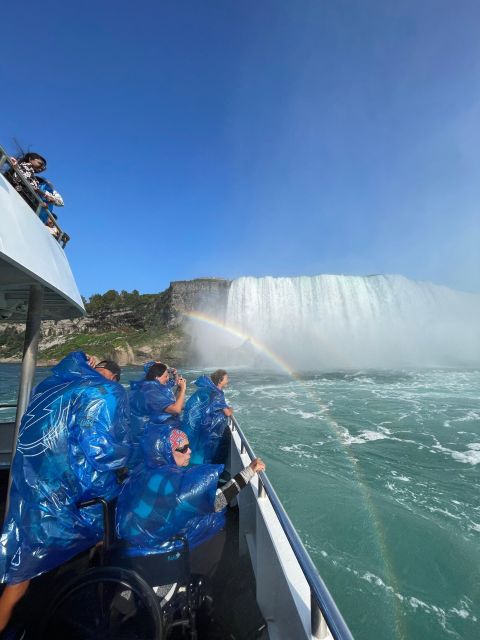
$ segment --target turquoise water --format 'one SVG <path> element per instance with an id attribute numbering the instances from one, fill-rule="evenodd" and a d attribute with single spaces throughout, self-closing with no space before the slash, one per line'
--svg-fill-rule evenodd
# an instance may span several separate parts
<path id="1" fill-rule="evenodd" d="M 231 370 L 231 387 L 226 393 L 255 451 L 265 459 L 269 476 L 357 640 L 433 639 L 444 638 L 475 640 L 480 636 L 480 370 L 439 370 L 311 374 L 295 379 L 262 371 Z M 15 401 L 18 365 L 0 365 L 0 402 Z M 126 369 L 124 379 L 138 376 L 139 368 Z M 190 382 L 198 372 L 190 371 L 185 374 Z M 6 418 L 8 409 L 0 412 Z"/>

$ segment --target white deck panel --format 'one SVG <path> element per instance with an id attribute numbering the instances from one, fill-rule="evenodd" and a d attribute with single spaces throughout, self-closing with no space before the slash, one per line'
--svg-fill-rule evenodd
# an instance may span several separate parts
<path id="1" fill-rule="evenodd" d="M 0 174 L 0 308 L 18 309 L 4 320 L 21 321 L 25 319 L 25 303 L 28 299 L 29 288 L 31 284 L 43 284 L 45 288 L 45 295 L 43 319 L 56 319 L 78 317 L 85 313 L 80 295 L 63 248 L 48 231 L 45 226 L 35 213 L 4 177 Z"/>

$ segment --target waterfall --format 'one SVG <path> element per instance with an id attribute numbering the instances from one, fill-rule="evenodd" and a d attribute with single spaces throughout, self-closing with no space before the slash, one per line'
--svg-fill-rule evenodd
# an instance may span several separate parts
<path id="1" fill-rule="evenodd" d="M 480 329 L 479 324 L 480 296 L 456 291 L 429 283 L 412 281 L 402 276 L 377 275 L 364 277 L 357 276 L 320 275 L 311 277 L 243 277 L 233 281 L 230 287 L 224 321 L 226 326 L 235 329 L 238 338 L 217 338 L 216 349 L 230 350 L 230 356 L 251 365 L 267 365 L 271 357 L 263 355 L 261 351 L 275 354 L 297 370 L 320 369 L 385 368 L 419 366 L 480 366 Z"/>

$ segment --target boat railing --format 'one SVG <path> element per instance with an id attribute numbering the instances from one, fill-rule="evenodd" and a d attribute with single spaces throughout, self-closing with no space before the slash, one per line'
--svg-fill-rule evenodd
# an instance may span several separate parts
<path id="1" fill-rule="evenodd" d="M 307 582 L 310 590 L 310 612 L 311 634 L 313 638 L 318 639 L 326 637 L 325 628 L 325 622 L 328 630 L 335 640 L 353 640 L 353 637 L 336 604 L 327 587 L 323 581 L 298 535 L 298 534 L 266 474 L 263 472 L 258 474 L 258 499 L 268 498 L 296 558 Z M 237 432 L 241 443 L 241 454 L 246 453 L 253 460 L 256 456 L 240 427 L 235 417 L 231 415 L 231 430 Z"/>
<path id="2" fill-rule="evenodd" d="M 57 231 L 57 239 L 63 249 L 70 238 L 67 233 L 64 232 L 58 224 L 55 218 L 47 208 L 44 201 L 39 196 L 21 173 L 12 162 L 9 154 L 0 145 L 0 174 L 5 173 L 3 171 L 5 164 L 9 164 L 10 169 L 14 171 L 19 180 L 21 181 L 23 186 L 29 194 L 32 204 L 32 210 L 38 217 L 43 212 L 47 214 Z"/>

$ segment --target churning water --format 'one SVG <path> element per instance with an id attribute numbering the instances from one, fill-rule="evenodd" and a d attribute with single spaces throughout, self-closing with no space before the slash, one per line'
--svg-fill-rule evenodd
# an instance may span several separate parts
<path id="1" fill-rule="evenodd" d="M 264 457 L 268 474 L 313 559 L 350 626 L 356 640 L 437 640 L 441 638 L 477 640 L 480 621 L 480 398 L 480 370 L 450 369 L 316 373 L 294 377 L 264 371 L 239 368 L 230 370 L 231 385 L 226 394 L 257 455 Z M 0 403 L 15 401 L 19 366 L 0 365 Z M 123 382 L 141 375 L 140 367 L 126 369 Z M 187 371 L 189 393 L 199 371 Z M 39 369 L 38 378 L 46 376 L 47 369 Z"/>

